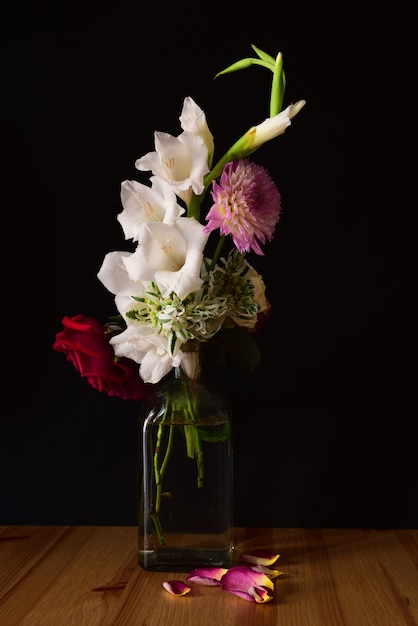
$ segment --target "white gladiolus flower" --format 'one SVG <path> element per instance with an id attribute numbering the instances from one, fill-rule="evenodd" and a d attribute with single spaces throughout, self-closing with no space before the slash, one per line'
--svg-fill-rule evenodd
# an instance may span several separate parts
<path id="1" fill-rule="evenodd" d="M 183 357 L 183 352 L 178 348 L 173 355 L 170 353 L 167 338 L 161 335 L 157 335 L 151 327 L 139 327 L 135 325 L 130 325 L 121 333 L 111 338 L 110 342 L 113 346 L 115 354 L 120 357 L 127 357 L 140 364 L 139 371 L 141 378 L 146 382 L 155 384 L 169 372 L 174 367 L 179 366 Z"/>
<path id="2" fill-rule="evenodd" d="M 265 119 L 262 123 L 249 130 L 247 134 L 254 136 L 250 146 L 252 151 L 257 149 L 266 142 L 284 133 L 286 129 L 291 123 L 291 119 L 302 109 L 305 104 L 305 100 L 301 100 L 296 103 L 289 106 L 274 117 Z"/>
<path id="3" fill-rule="evenodd" d="M 143 224 L 139 233 L 137 248 L 133 254 L 122 258 L 130 278 L 134 281 L 155 281 L 164 297 L 174 292 L 179 298 L 183 299 L 190 293 L 199 290 L 203 282 L 199 275 L 203 258 L 203 250 L 209 235 L 203 232 L 203 226 L 195 219 L 181 217 L 172 225 L 155 222 Z"/>
<path id="4" fill-rule="evenodd" d="M 117 217 L 123 229 L 126 239 L 137 240 L 140 227 L 145 222 L 154 221 L 172 224 L 179 217 L 184 214 L 185 210 L 177 202 L 177 198 L 173 190 L 167 182 L 156 177 L 151 177 L 152 186 L 145 185 L 133 180 L 126 180 L 122 182 L 121 189 L 121 199 L 123 210 Z"/>
<path id="5" fill-rule="evenodd" d="M 130 294 L 132 289 L 132 282 L 129 277 L 123 262 L 123 258 L 130 256 L 131 253 L 124 251 L 114 251 L 106 254 L 101 267 L 97 275 L 99 279 L 110 292 L 114 294 L 119 293 L 126 293 Z"/>
<path id="6" fill-rule="evenodd" d="M 147 154 L 136 160 L 135 167 L 142 171 L 152 171 L 154 175 L 166 180 L 171 186 L 176 195 L 187 203 L 191 198 L 193 193 L 200 195 L 204 189 L 204 176 L 209 172 L 208 161 L 208 151 L 203 137 L 192 132 L 185 131 L 177 137 L 162 132 L 156 131 L 154 135 L 155 146 L 156 150 Z"/>
<path id="7" fill-rule="evenodd" d="M 97 275 L 99 279 L 108 290 L 115 295 L 115 305 L 122 316 L 132 303 L 132 296 L 139 297 L 143 295 L 144 291 L 144 286 L 141 282 L 134 281 L 130 278 L 126 269 L 124 262 L 126 258 L 132 255 L 132 253 L 126 252 L 115 251 L 107 254 Z"/>
<path id="8" fill-rule="evenodd" d="M 208 127 L 205 113 L 195 102 L 191 97 L 186 97 L 183 104 L 182 112 L 180 118 L 181 126 L 184 131 L 188 131 L 202 136 L 208 150 L 208 164 L 211 168 L 214 152 L 214 141 L 213 136 Z"/>

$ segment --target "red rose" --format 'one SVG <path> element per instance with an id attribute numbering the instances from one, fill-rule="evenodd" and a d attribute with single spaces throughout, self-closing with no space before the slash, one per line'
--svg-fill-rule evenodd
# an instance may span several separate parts
<path id="1" fill-rule="evenodd" d="M 123 399 L 139 400 L 149 394 L 151 385 L 144 383 L 138 374 L 138 365 L 129 359 L 123 358 L 115 361 L 115 355 L 106 335 L 105 327 L 95 319 L 87 317 L 81 313 L 71 318 L 67 316 L 62 319 L 64 330 L 56 334 L 56 339 L 53 345 L 53 349 L 63 353 L 81 375 L 87 379 L 91 386 L 100 391 L 104 391 L 110 396 L 117 396 Z"/>

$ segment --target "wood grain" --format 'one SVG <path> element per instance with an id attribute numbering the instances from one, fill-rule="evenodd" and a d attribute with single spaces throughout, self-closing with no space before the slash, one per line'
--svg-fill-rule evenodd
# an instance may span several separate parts
<path id="1" fill-rule="evenodd" d="M 193 585 L 191 593 L 182 597 L 171 596 L 162 587 L 163 581 L 173 578 L 185 579 L 185 574 L 146 572 L 137 565 L 136 527 L 2 526 L 0 532 L 0 626 L 214 626 L 353 626 L 418 626 L 418 530 L 235 528 L 235 564 L 242 552 L 257 548 L 268 548 L 280 552 L 276 566 L 285 573 L 275 580 L 274 600 L 262 605 L 243 600 L 218 588 Z"/>

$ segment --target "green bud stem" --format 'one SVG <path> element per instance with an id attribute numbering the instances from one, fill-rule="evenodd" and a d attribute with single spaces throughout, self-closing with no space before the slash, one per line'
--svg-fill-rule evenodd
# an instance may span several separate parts
<path id="1" fill-rule="evenodd" d="M 249 58 L 245 58 L 229 66 L 225 69 L 219 72 L 215 75 L 215 79 L 221 75 L 248 68 L 253 65 L 260 65 L 274 71 L 274 59 L 271 61 L 267 61 L 260 59 Z"/>
<path id="2" fill-rule="evenodd" d="M 254 50 L 259 57 L 261 59 L 265 61 L 274 67 L 275 61 L 275 59 L 271 56 L 255 46 L 256 45 L 251 44 L 252 49 Z"/>
<path id="3" fill-rule="evenodd" d="M 283 70 L 283 58 L 280 52 L 277 56 L 273 73 L 270 104 L 270 117 L 274 117 L 281 111 L 284 97 L 285 85 L 285 78 Z"/>
<path id="4" fill-rule="evenodd" d="M 257 54 L 260 59 L 250 58 L 245 58 L 231 65 L 217 74 L 215 78 L 221 75 L 244 69 L 256 64 L 263 66 L 272 71 L 273 75 L 270 100 L 270 117 L 273 117 L 281 111 L 283 104 L 286 80 L 283 70 L 283 58 L 280 51 L 275 59 L 252 44 L 253 49 Z M 199 195 L 193 194 L 191 199 L 187 206 L 187 217 L 193 217 L 200 222 L 200 210 L 202 202 L 212 181 L 218 178 L 222 173 L 223 169 L 228 162 L 250 155 L 255 150 L 250 148 L 255 136 L 251 133 L 252 127 L 239 139 L 228 150 L 205 177 L 204 182 L 204 191 Z"/>

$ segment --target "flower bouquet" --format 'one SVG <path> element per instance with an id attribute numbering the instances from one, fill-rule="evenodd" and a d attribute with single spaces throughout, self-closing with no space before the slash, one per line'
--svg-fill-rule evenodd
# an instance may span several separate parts
<path id="1" fill-rule="evenodd" d="M 269 117 L 259 124 L 251 126 L 219 159 L 215 160 L 215 143 L 204 112 L 191 97 L 185 97 L 179 119 L 182 130 L 176 137 L 156 130 L 154 137 L 154 149 L 137 159 L 135 165 L 140 172 L 150 172 L 148 184 L 126 179 L 121 185 L 121 202 L 123 209 L 117 216 L 126 239 L 133 243 L 134 251 L 111 251 L 105 256 L 97 277 L 114 296 L 117 313 L 104 324 L 83 315 L 63 318 L 64 330 L 56 335 L 54 349 L 63 353 L 91 385 L 112 395 L 144 401 L 143 433 L 140 453 L 143 464 L 140 523 L 140 553 L 154 555 L 170 544 L 170 520 L 174 515 L 170 502 L 181 502 L 189 519 L 199 500 L 210 525 L 204 532 L 206 540 L 212 524 L 220 527 L 222 557 L 216 560 L 213 549 L 206 553 L 199 545 L 201 559 L 197 560 L 192 544 L 186 542 L 187 566 L 213 564 L 224 566 L 230 556 L 231 496 L 232 489 L 230 436 L 228 411 L 220 400 L 208 395 L 200 382 L 200 346 L 223 360 L 253 370 L 259 358 L 255 334 L 272 312 L 263 278 L 248 261 L 248 254 L 263 255 L 263 244 L 273 239 L 281 213 L 281 195 L 268 171 L 249 157 L 265 143 L 282 134 L 306 102 L 301 100 L 284 108 L 285 77 L 281 52 L 274 58 L 253 45 L 256 56 L 238 61 L 219 73 L 216 77 L 257 64 L 272 72 Z M 181 486 L 189 482 L 180 455 L 196 464 L 193 490 L 182 500 L 169 485 L 172 473 L 176 474 Z M 216 501 L 216 508 L 227 512 L 224 520 L 210 514 L 213 495 L 199 496 L 209 482 L 212 494 L 216 491 L 210 472 L 224 485 L 222 498 Z M 175 371 L 175 379 L 162 386 Z M 179 554 L 177 547 L 169 569 Z M 218 453 L 213 454 L 213 446 L 219 446 Z M 168 562 L 159 561 L 160 570 Z"/>

